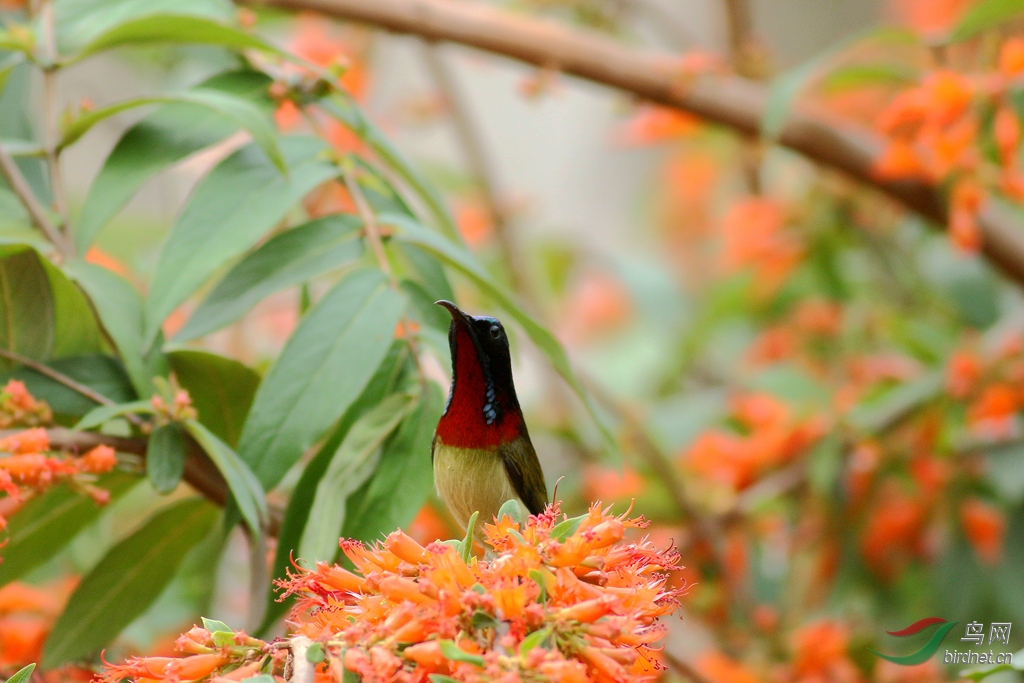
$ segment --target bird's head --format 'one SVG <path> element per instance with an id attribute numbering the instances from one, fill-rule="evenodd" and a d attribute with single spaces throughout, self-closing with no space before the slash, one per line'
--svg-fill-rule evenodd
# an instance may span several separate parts
<path id="1" fill-rule="evenodd" d="M 449 444 L 457 429 L 463 431 L 460 440 L 468 439 L 476 442 L 499 442 L 507 437 L 514 438 L 522 422 L 522 418 L 513 383 L 509 343 L 505 330 L 500 321 L 493 317 L 468 315 L 450 301 L 442 300 L 436 303 L 447 309 L 452 317 L 449 334 L 453 379 L 447 407 L 439 427 L 439 434 Z"/>

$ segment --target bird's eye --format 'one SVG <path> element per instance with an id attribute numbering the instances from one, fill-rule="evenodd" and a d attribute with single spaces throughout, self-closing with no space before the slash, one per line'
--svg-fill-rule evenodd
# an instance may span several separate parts
<path id="1" fill-rule="evenodd" d="M 489 331 L 490 336 L 494 339 L 499 339 L 501 335 L 501 328 L 499 324 L 494 324 L 490 326 Z"/>

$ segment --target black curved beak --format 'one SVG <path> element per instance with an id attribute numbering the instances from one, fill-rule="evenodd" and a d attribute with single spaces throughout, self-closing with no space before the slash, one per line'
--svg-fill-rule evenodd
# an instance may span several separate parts
<path id="1" fill-rule="evenodd" d="M 465 328 L 472 339 L 476 342 L 476 335 L 474 327 L 472 323 L 472 317 L 465 313 L 452 302 L 447 300 L 439 300 L 434 304 L 444 307 L 449 311 L 454 323 L 459 324 Z"/>

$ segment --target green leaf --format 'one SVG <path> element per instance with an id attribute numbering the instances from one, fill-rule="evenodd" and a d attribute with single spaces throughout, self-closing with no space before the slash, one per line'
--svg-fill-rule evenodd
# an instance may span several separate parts
<path id="1" fill-rule="evenodd" d="M 150 436 L 146 453 L 146 469 L 147 475 L 154 488 L 158 493 L 167 494 L 175 489 L 182 478 L 186 452 L 184 435 L 180 424 L 172 423 L 156 426 Z"/>
<path id="2" fill-rule="evenodd" d="M 944 388 L 944 378 L 940 372 L 933 372 L 911 381 L 900 384 L 888 390 L 878 397 L 856 406 L 848 415 L 849 422 L 861 432 L 876 433 L 887 428 L 928 401 L 940 394 Z"/>
<path id="3" fill-rule="evenodd" d="M 499 621 L 493 616 L 479 609 L 477 609 L 472 616 L 471 622 L 474 629 L 489 628 L 495 628 L 499 626 Z"/>
<path id="4" fill-rule="evenodd" d="M 473 536 L 479 515 L 479 511 L 474 511 L 467 523 L 466 531 L 466 535 L 461 543 L 461 552 L 462 558 L 467 564 L 472 560 L 473 540 Z"/>
<path id="5" fill-rule="evenodd" d="M 146 307 L 146 325 L 143 344 L 148 347 L 155 338 L 163 321 L 224 263 L 249 249 L 272 227 L 284 218 L 289 209 L 309 191 L 335 175 L 337 169 L 322 156 L 327 146 L 320 140 L 308 137 L 289 137 L 281 140 L 281 148 L 289 169 L 289 176 L 282 176 L 255 144 L 246 145 L 216 166 L 197 186 L 166 242 L 156 269 Z"/>
<path id="6" fill-rule="evenodd" d="M 276 683 L 277 679 L 273 676 L 269 674 L 258 674 L 258 675 L 249 677 L 242 680 L 242 683 Z M 347 669 L 345 673 L 349 673 Z"/>
<path id="7" fill-rule="evenodd" d="M 178 350 L 167 354 L 172 369 L 180 385 L 188 391 L 201 422 L 215 435 L 233 448 L 237 445 L 245 419 L 251 406 L 260 382 L 259 374 L 244 364 L 230 358 L 199 350 Z"/>
<path id="8" fill-rule="evenodd" d="M 830 47 L 799 66 L 777 76 L 770 85 L 761 123 L 761 135 L 769 141 L 775 141 L 783 130 L 794 101 L 801 91 L 830 64 L 833 59 L 854 45 L 867 39 L 885 44 L 912 44 L 917 42 L 917 37 L 907 29 L 887 27 L 869 29 L 833 43 Z"/>
<path id="9" fill-rule="evenodd" d="M 524 656 L 533 649 L 541 644 L 551 636 L 553 626 L 549 626 L 533 632 L 526 636 L 521 642 L 519 648 L 520 656 Z"/>
<path id="10" fill-rule="evenodd" d="M 410 353 L 407 344 L 396 340 L 360 395 L 351 405 L 340 419 L 337 426 L 305 467 L 289 498 L 285 514 L 278 532 L 278 541 L 272 574 L 273 578 L 284 578 L 291 565 L 292 556 L 297 549 L 309 517 L 318 484 L 336 451 L 354 423 L 371 408 L 377 405 L 386 397 L 396 392 L 411 369 Z M 263 634 L 287 611 L 292 600 L 288 599 L 278 602 L 276 590 L 270 590 L 264 620 L 255 633 Z M 392 486 L 397 494 L 406 484 L 388 480 L 385 484 L 385 495 L 389 494 Z M 386 459 L 374 475 L 374 479 L 386 465 Z M 390 532 L 398 526 L 389 526 L 385 529 Z"/>
<path id="11" fill-rule="evenodd" d="M 194 420 L 188 420 L 185 424 L 185 428 L 204 450 L 224 477 L 243 517 L 252 533 L 260 533 L 267 513 L 265 495 L 259 481 L 249 468 L 228 445 L 222 441 L 202 424 Z"/>
<path id="12" fill-rule="evenodd" d="M 54 340 L 51 352 L 52 357 L 74 356 L 97 353 L 102 350 L 100 327 L 95 314 L 85 294 L 72 280 L 46 258 L 38 257 L 49 279 L 54 311 Z"/>
<path id="13" fill-rule="evenodd" d="M 322 644 L 318 642 L 314 642 L 307 650 L 306 655 L 307 661 L 316 664 L 323 662 L 326 658 Z"/>
<path id="14" fill-rule="evenodd" d="M 275 129 L 262 110 L 246 99 L 213 89 L 197 88 L 187 92 L 171 95 L 161 95 L 135 98 L 85 113 L 64 128 L 59 146 L 63 148 L 73 144 L 96 124 L 121 112 L 141 106 L 176 103 L 205 107 L 224 117 L 238 127 L 247 131 L 281 173 L 287 172 Z"/>
<path id="15" fill-rule="evenodd" d="M 539 589 L 539 594 L 537 599 L 539 603 L 546 603 L 548 598 L 547 593 L 547 585 L 543 575 L 538 569 L 529 569 L 528 574 L 529 578 L 535 582 Z"/>
<path id="16" fill-rule="evenodd" d="M 72 58 L 73 62 L 106 50 L 128 45 L 134 46 L 169 43 L 215 45 L 234 50 L 254 49 L 272 54 L 280 54 L 279 50 L 261 39 L 222 22 L 202 17 L 171 14 L 154 14 L 129 21 L 112 28 L 94 39 L 86 45 Z"/>
<path id="17" fill-rule="evenodd" d="M 161 350 L 155 349 L 144 355 L 142 348 L 143 302 L 141 294 L 123 277 L 103 267 L 76 259 L 65 264 L 64 269 L 85 291 L 98 314 L 103 327 L 116 346 L 132 384 L 139 396 L 149 396 L 153 391 L 152 377 L 167 374 L 166 359 Z"/>
<path id="18" fill-rule="evenodd" d="M 565 541 L 570 536 L 575 533 L 587 515 L 582 515 L 575 517 L 566 519 L 555 526 L 550 533 L 550 537 L 561 542 Z"/>
<path id="19" fill-rule="evenodd" d="M 448 238 L 458 243 L 462 243 L 459 231 L 441 197 L 430 183 L 426 182 L 413 165 L 406 161 L 385 135 L 364 115 L 356 102 L 346 93 L 339 91 L 334 97 L 317 102 L 319 108 L 345 125 L 356 135 L 370 146 L 378 156 L 400 176 L 405 183 L 417 193 L 432 215 L 436 223 Z"/>
<path id="20" fill-rule="evenodd" d="M 433 673 L 434 674 L 428 674 L 428 677 L 431 683 L 458 683 L 460 682 L 456 679 L 446 675 Z"/>
<path id="21" fill-rule="evenodd" d="M 506 516 L 515 521 L 518 525 L 522 525 L 522 511 L 519 504 L 516 500 L 512 499 L 502 504 L 497 514 L 497 519 L 500 520 Z"/>
<path id="22" fill-rule="evenodd" d="M 29 143 L 38 143 L 35 120 L 29 118 L 32 109 L 26 106 L 26 102 L 30 102 L 33 94 L 37 76 L 34 64 L 23 62 L 15 67 L 8 76 L 5 86 L 0 96 L 0 138 L 7 140 L 20 140 Z M 33 191 L 44 206 L 52 203 L 52 195 L 49 185 L 49 176 L 44 158 L 22 158 L 15 159 L 17 165 Z"/>
<path id="23" fill-rule="evenodd" d="M 3 549 L 3 561 L 0 565 L 0 587 L 22 577 L 49 560 L 74 539 L 78 533 L 102 514 L 105 508 L 98 505 L 88 496 L 67 486 L 55 486 L 49 490 L 28 500 L 22 509 L 8 520 L 7 530 L 4 537 L 7 542 Z M 101 477 L 95 485 L 109 492 L 112 500 L 118 499 L 141 480 L 137 477 L 124 472 L 117 471 Z"/>
<path id="24" fill-rule="evenodd" d="M 1020 0 L 983 0 L 970 6 L 949 35 L 949 42 L 959 42 L 967 40 L 1007 22 L 1020 14 L 1024 13 L 1024 3 Z"/>
<path id="25" fill-rule="evenodd" d="M 8 679 L 7 678 L 7 683 L 28 683 L 36 665 L 33 663 L 25 666 Z"/>
<path id="26" fill-rule="evenodd" d="M 403 422 L 393 437 L 385 443 L 380 462 L 369 481 L 349 498 L 342 536 L 368 542 L 378 540 L 381 536 L 411 523 L 433 490 L 432 464 L 429 455 L 434 430 L 443 409 L 444 398 L 440 388 L 432 381 L 426 385 L 418 404 Z"/>
<path id="27" fill-rule="evenodd" d="M 222 621 L 209 619 L 202 616 L 203 627 L 211 633 L 212 639 L 215 645 L 219 647 L 227 647 L 233 645 L 235 641 L 235 632 Z"/>
<path id="28" fill-rule="evenodd" d="M 195 16 L 224 21 L 230 21 L 234 16 L 234 6 L 225 0 L 55 0 L 56 35 L 59 52 L 66 55 L 75 52 L 98 37 L 124 23 L 153 14 L 171 14 Z"/>
<path id="29" fill-rule="evenodd" d="M 58 619 L 44 647 L 43 667 L 51 669 L 70 661 L 83 658 L 103 648 L 125 627 L 146 610 L 170 581 L 188 551 L 203 539 L 217 517 L 216 507 L 204 500 L 186 499 L 175 503 L 155 514 L 137 531 L 113 547 L 84 579 L 72 595 L 64 611 Z"/>
<path id="30" fill-rule="evenodd" d="M 349 274 L 325 295 L 303 318 L 261 384 L 243 429 L 238 450 L 267 490 L 273 488 L 302 454 L 308 450 L 347 409 L 362 391 L 387 352 L 404 306 L 402 295 L 391 287 L 380 270 L 360 269 Z"/>
<path id="31" fill-rule="evenodd" d="M 79 252 L 84 254 L 103 226 L 123 208 L 140 187 L 158 173 L 194 153 L 223 140 L 238 129 L 238 124 L 211 108 L 193 104 L 175 103 L 162 106 L 131 127 L 125 132 L 107 157 L 102 168 L 93 181 L 78 220 L 75 235 Z M 265 111 L 270 111 L 272 103 L 267 92 L 271 79 L 265 73 L 249 70 L 221 72 L 198 85 L 206 91 L 215 90 L 248 100 Z"/>
<path id="32" fill-rule="evenodd" d="M 47 358 L 52 350 L 54 341 L 54 302 L 48 276 L 36 253 L 27 247 L 0 247 L 0 347 L 36 360 Z M 0 358 L 0 370 L 9 369 L 12 365 L 10 361 Z"/>
<path id="33" fill-rule="evenodd" d="M 467 663 L 480 667 L 484 667 L 484 659 L 482 656 L 469 653 L 463 650 L 452 640 L 440 640 L 439 645 L 443 656 L 449 660 Z"/>
<path id="34" fill-rule="evenodd" d="M 1018 506 L 1024 499 L 1024 450 L 1019 442 L 1011 443 L 995 444 L 981 449 L 985 456 L 985 478 L 990 486 L 997 492 L 1002 500 Z"/>
<path id="35" fill-rule="evenodd" d="M 175 341 L 188 341 L 217 330 L 238 319 L 264 298 L 275 292 L 300 283 L 354 261 L 362 254 L 363 248 L 360 232 L 363 222 L 354 215 L 332 215 L 305 223 L 273 237 L 234 266 L 203 301 L 180 332 L 175 336 Z"/>
<path id="36" fill-rule="evenodd" d="M 229 633 L 234 634 L 234 631 L 223 622 L 218 620 L 215 620 L 204 617 L 202 617 L 203 628 L 212 633 Z"/>
<path id="37" fill-rule="evenodd" d="M 395 239 L 416 245 L 467 276 L 486 294 L 497 302 L 524 330 L 538 348 L 545 354 L 555 369 L 581 399 L 598 426 L 609 448 L 615 449 L 615 439 L 597 411 L 592 401 L 573 371 L 563 347 L 551 333 L 539 324 L 516 304 L 508 293 L 493 280 L 471 253 L 462 246 L 452 242 L 401 215 L 390 214 L 379 216 L 379 223 L 396 228 Z"/>
<path id="38" fill-rule="evenodd" d="M 98 406 L 84 415 L 74 427 L 75 430 L 85 430 L 94 429 L 101 426 L 112 419 L 129 414 L 153 414 L 153 407 L 149 400 L 140 400 L 124 403 Z"/>
<path id="39" fill-rule="evenodd" d="M 831 93 L 836 93 L 872 85 L 894 85 L 901 86 L 916 83 L 920 76 L 920 71 L 909 64 L 898 62 L 881 63 L 851 64 L 829 71 L 822 79 L 822 88 Z"/>
<path id="40" fill-rule="evenodd" d="M 87 356 L 64 358 L 45 361 L 49 368 L 95 391 L 115 403 L 126 403 L 136 400 L 137 396 L 123 367 L 116 359 L 105 355 L 96 354 Z M 98 403 L 57 381 L 30 368 L 22 367 L 1 377 L 0 381 L 15 379 L 23 381 L 32 395 L 47 402 L 56 414 L 67 416 L 82 416 L 94 409 Z"/>
<path id="41" fill-rule="evenodd" d="M 1004 671 L 1024 671 L 1024 650 L 1020 650 L 1012 654 L 1012 659 L 1010 663 L 1006 663 L 979 667 L 975 667 L 961 671 L 959 675 L 963 678 L 967 678 L 977 683 L 994 674 Z"/>
<path id="42" fill-rule="evenodd" d="M 346 499 L 368 479 L 379 461 L 381 446 L 413 406 L 413 398 L 405 394 L 394 394 L 369 411 L 354 424 L 331 459 L 326 471 L 318 483 L 308 521 L 298 548 L 298 556 L 308 562 L 319 560 L 331 561 L 337 552 L 338 543 L 345 521 Z"/>

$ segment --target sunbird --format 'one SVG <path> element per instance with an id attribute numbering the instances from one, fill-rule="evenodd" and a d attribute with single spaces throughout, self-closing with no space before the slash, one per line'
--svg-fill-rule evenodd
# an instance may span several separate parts
<path id="1" fill-rule="evenodd" d="M 490 521 L 507 500 L 517 500 L 530 514 L 540 514 L 545 508 L 548 496 L 542 469 L 528 432 L 514 387 L 508 338 L 500 321 L 492 317 L 467 315 L 449 300 L 435 302 L 449 311 L 452 321 L 449 327 L 449 341 L 452 363 L 452 382 L 446 406 L 436 428 L 432 445 L 432 462 L 437 491 L 455 520 L 464 528 L 473 513 L 479 511 L 481 521 Z"/>

